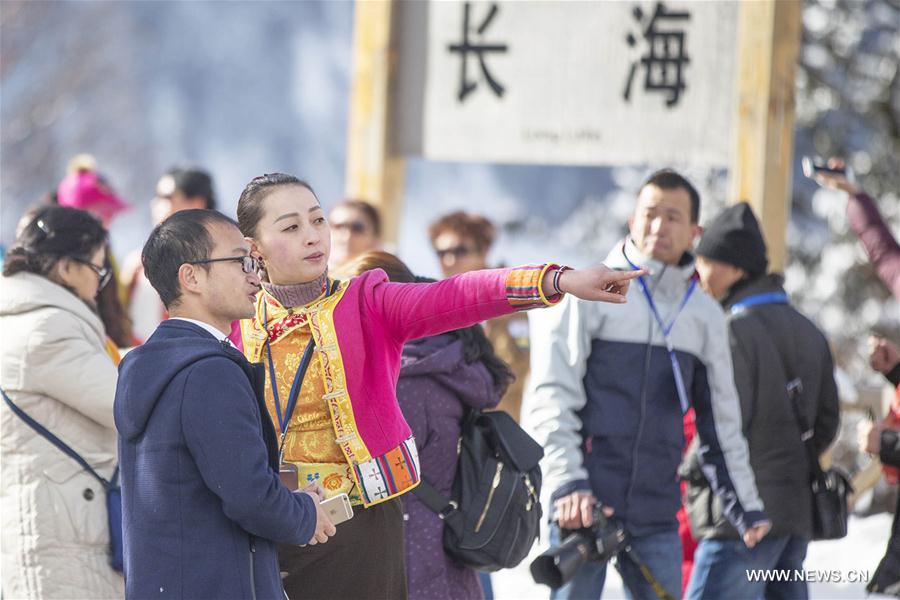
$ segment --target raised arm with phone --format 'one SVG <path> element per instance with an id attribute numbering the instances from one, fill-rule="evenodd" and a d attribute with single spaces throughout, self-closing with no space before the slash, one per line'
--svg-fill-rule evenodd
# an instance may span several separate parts
<path id="1" fill-rule="evenodd" d="M 803 160 L 804 174 L 825 187 L 842 191 L 848 194 L 847 217 L 849 226 L 859 238 L 879 276 L 895 297 L 900 298 L 900 246 L 880 213 L 874 200 L 863 191 L 854 180 L 852 172 L 841 158 L 832 158 L 825 162 L 817 161 L 805 156 Z"/>

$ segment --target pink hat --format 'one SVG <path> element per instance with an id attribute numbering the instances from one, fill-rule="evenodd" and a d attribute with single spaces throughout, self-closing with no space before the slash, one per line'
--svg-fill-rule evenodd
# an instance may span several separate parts
<path id="1" fill-rule="evenodd" d="M 102 221 L 107 222 L 120 212 L 131 207 L 119 198 L 101 176 L 94 171 L 83 170 L 68 174 L 58 186 L 57 197 L 60 205 L 87 211 L 99 217 Z"/>

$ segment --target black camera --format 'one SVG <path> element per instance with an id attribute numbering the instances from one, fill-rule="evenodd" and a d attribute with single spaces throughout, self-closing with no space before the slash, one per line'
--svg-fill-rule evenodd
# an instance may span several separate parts
<path id="1" fill-rule="evenodd" d="M 607 561 L 627 546 L 627 535 L 621 521 L 612 517 L 608 518 L 603 514 L 601 504 L 596 504 L 593 513 L 593 521 L 590 527 L 573 530 L 561 530 L 562 542 L 557 546 L 549 549 L 534 560 L 530 566 L 532 577 L 536 583 L 547 585 L 553 589 L 557 589 L 569 582 L 581 566 L 589 560 L 603 563 Z"/>

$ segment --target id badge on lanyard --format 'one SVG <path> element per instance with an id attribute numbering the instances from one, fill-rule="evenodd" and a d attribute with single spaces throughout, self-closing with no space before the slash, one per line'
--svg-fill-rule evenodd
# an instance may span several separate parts
<path id="1" fill-rule="evenodd" d="M 266 344 L 269 377 L 280 433 L 280 439 L 278 455 L 280 466 L 279 475 L 285 486 L 292 490 L 298 489 L 299 483 L 299 477 L 296 465 L 284 462 L 284 449 L 289 423 L 297 401 L 302 383 L 310 363 L 315 345 L 315 340 L 311 335 L 310 340 L 305 349 L 290 389 L 288 401 L 283 413 L 278 392 L 278 387 L 268 335 L 266 307 L 263 302 L 263 324 L 267 335 Z M 330 296 L 337 289 L 339 282 L 335 279 L 328 290 L 326 296 Z"/>
<path id="2" fill-rule="evenodd" d="M 683 415 L 691 407 L 679 362 L 670 338 L 670 334 L 678 317 L 686 305 L 697 284 L 696 275 L 691 281 L 682 300 L 669 323 L 665 324 L 658 310 L 650 290 L 643 276 L 639 276 L 638 284 L 647 301 L 652 314 L 661 331 L 669 356 L 681 408 Z M 638 266 L 634 265 L 626 256 L 626 260 L 633 270 L 639 270 Z"/>

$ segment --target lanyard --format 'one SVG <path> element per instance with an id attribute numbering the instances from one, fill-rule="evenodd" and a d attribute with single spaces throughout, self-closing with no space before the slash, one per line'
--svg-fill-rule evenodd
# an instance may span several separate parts
<path id="1" fill-rule="evenodd" d="M 687 412 L 690 405 L 678 359 L 669 335 L 673 328 L 678 317 L 686 305 L 697 285 L 696 277 L 692 278 L 691 282 L 687 289 L 681 302 L 668 324 L 664 322 L 658 310 L 651 292 L 643 276 L 639 276 L 638 284 L 648 303 L 650 309 L 661 331 L 669 356 L 680 404 L 683 414 Z M 625 256 L 626 260 L 634 271 L 640 269 Z"/>
<path id="2" fill-rule="evenodd" d="M 786 292 L 769 292 L 749 296 L 731 306 L 730 311 L 732 315 L 739 313 L 753 306 L 764 304 L 788 304 L 789 300 Z"/>
<path id="3" fill-rule="evenodd" d="M 281 461 L 289 423 L 297 402 L 301 385 L 309 366 L 315 345 L 315 340 L 310 331 L 310 340 L 305 349 L 290 389 L 288 401 L 283 414 L 282 412 L 274 366 L 270 345 L 267 323 L 267 312 L 265 300 L 263 300 L 263 324 L 266 335 L 266 348 L 270 383 L 272 391 L 280 433 L 279 457 Z M 327 292 L 326 297 L 331 295 L 339 284 L 335 280 Z"/>

